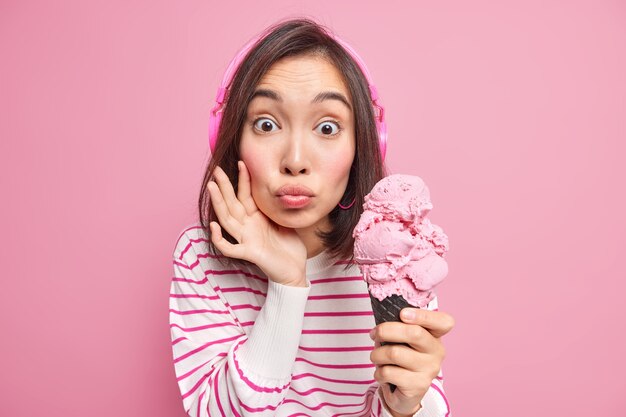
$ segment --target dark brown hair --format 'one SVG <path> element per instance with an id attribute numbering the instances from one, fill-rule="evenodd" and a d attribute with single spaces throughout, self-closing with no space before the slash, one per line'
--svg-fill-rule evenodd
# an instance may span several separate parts
<path id="1" fill-rule="evenodd" d="M 203 178 L 199 200 L 200 223 L 206 234 L 210 236 L 209 222 L 214 221 L 220 223 L 211 204 L 207 185 L 215 168 L 219 165 L 229 177 L 236 193 L 238 182 L 237 162 L 240 158 L 240 142 L 248 105 L 257 85 L 267 70 L 277 61 L 284 57 L 314 55 L 323 57 L 336 67 L 343 76 L 353 101 L 356 144 L 355 155 L 346 189 L 341 201 L 344 206 L 355 200 L 354 205 L 346 211 L 336 206 L 329 214 L 329 219 L 333 227 L 328 233 L 317 232 L 331 256 L 352 260 L 354 240 L 352 233 L 361 215 L 365 195 L 370 192 L 376 182 L 387 174 L 379 147 L 374 111 L 367 80 L 358 65 L 351 56 L 341 45 L 325 32 L 324 26 L 308 18 L 293 18 L 275 24 L 266 29 L 265 34 L 248 53 L 235 72 L 225 102 L 216 145 Z M 222 228 L 222 234 L 230 243 L 237 244 L 236 240 Z M 209 251 L 215 255 L 222 255 L 209 239 Z M 237 258 L 235 262 L 250 263 Z"/>

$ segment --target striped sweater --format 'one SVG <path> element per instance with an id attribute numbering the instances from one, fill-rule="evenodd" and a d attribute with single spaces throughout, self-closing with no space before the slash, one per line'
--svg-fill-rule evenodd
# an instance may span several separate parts
<path id="1" fill-rule="evenodd" d="M 191 417 L 255 416 L 346 416 L 391 417 L 379 397 L 378 384 L 373 377 L 375 369 L 369 358 L 374 345 L 368 334 L 375 325 L 366 285 L 356 263 L 343 270 L 349 262 L 332 259 L 324 252 L 306 261 L 307 287 L 292 287 L 274 283 L 255 265 L 234 268 L 222 266 L 207 250 L 209 239 L 198 223 L 186 228 L 180 235 L 174 249 L 169 315 L 174 367 L 185 411 Z M 443 379 L 441 371 L 423 398 L 421 409 L 414 415 L 421 417 L 451 417 L 450 408 L 443 390 Z M 438 301 L 435 297 L 426 308 L 436 310 Z"/>

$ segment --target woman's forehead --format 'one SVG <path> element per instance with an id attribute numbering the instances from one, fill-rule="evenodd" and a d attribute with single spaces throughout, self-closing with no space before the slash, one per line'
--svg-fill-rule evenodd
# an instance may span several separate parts
<path id="1" fill-rule="evenodd" d="M 333 90 L 324 90 L 315 95 L 308 104 L 313 105 L 324 103 L 336 103 L 343 107 L 350 112 L 352 111 L 352 106 L 348 97 L 341 92 Z M 285 105 L 286 101 L 279 92 L 268 88 L 257 88 L 253 94 L 251 101 L 261 101 L 261 99 L 270 100 L 280 105 Z M 301 96 L 297 99 L 304 99 L 306 96 Z M 297 101 L 295 100 L 286 100 L 289 101 Z"/>
<path id="2" fill-rule="evenodd" d="M 253 98 L 262 97 L 280 102 L 294 98 L 305 98 L 315 103 L 319 103 L 327 99 L 338 99 L 345 98 L 350 109 L 351 103 L 349 91 L 339 70 L 327 60 L 319 57 L 305 56 L 284 58 L 274 63 L 262 77 L 257 85 Z"/>

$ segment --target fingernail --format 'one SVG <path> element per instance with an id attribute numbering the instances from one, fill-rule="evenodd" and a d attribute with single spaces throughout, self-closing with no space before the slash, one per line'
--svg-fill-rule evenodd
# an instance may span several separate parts
<path id="1" fill-rule="evenodd" d="M 372 340 L 374 340 L 374 337 L 376 329 L 374 328 L 370 331 L 369 335 Z"/>
<path id="2" fill-rule="evenodd" d="M 406 319 L 410 320 L 415 318 L 415 312 L 411 309 L 403 309 L 401 313 L 403 318 Z"/>

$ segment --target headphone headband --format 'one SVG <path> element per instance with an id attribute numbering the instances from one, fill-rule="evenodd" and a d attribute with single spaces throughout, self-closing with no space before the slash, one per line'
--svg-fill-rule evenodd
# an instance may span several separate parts
<path id="1" fill-rule="evenodd" d="M 228 66 L 221 83 L 218 88 L 214 107 L 211 110 L 209 118 L 209 143 L 211 152 L 214 152 L 222 116 L 223 106 L 227 93 L 229 87 L 236 70 L 247 54 L 261 39 L 265 37 L 266 33 L 262 33 L 250 39 L 231 61 Z M 372 80 L 369 72 L 364 62 L 352 47 L 336 35 L 324 29 L 326 33 L 339 43 L 353 58 L 363 73 L 368 82 L 372 103 L 375 109 L 375 120 L 379 138 L 379 144 L 381 155 L 383 160 L 385 160 L 387 139 L 387 129 L 384 116 L 384 108 L 379 102 L 379 97 L 378 92 Z"/>

